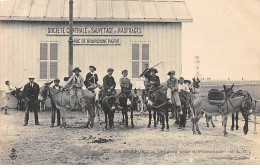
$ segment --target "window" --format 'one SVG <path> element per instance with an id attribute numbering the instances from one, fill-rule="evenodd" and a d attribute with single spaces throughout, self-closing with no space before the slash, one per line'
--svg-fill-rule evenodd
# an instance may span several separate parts
<path id="1" fill-rule="evenodd" d="M 40 43 L 40 79 L 45 79 L 50 80 L 48 79 L 53 79 L 57 78 L 58 68 L 58 43 Z"/>
<path id="2" fill-rule="evenodd" d="M 140 74 L 144 71 L 145 67 L 145 64 L 148 64 L 149 66 L 149 44 L 145 44 L 133 43 L 132 46 L 132 78 L 138 78 Z"/>

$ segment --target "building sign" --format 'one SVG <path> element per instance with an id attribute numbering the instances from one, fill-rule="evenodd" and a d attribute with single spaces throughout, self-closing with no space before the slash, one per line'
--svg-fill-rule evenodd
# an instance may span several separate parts
<path id="1" fill-rule="evenodd" d="M 136 26 L 138 27 L 133 26 L 135 27 L 74 27 L 73 30 L 73 35 L 76 36 L 142 36 L 143 34 L 143 29 L 144 28 Z M 69 27 L 47 27 L 46 34 L 50 36 L 68 36 L 69 34 Z"/>
<path id="2" fill-rule="evenodd" d="M 76 45 L 119 45 L 120 43 L 120 39 L 94 39 L 80 38 L 76 38 L 73 40 L 73 44 Z"/>

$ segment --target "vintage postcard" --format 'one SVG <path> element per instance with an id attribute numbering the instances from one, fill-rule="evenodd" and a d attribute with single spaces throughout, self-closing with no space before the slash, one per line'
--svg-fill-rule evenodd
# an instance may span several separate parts
<path id="1" fill-rule="evenodd" d="M 260 165 L 260 0 L 254 0 L 50 0 L 0 0 L 0 165 Z"/>

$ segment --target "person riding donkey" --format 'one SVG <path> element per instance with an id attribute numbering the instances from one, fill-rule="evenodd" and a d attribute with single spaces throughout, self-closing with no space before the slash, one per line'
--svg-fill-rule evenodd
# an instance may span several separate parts
<path id="1" fill-rule="evenodd" d="M 51 102 L 52 106 L 52 110 L 51 123 L 51 127 L 54 127 L 55 119 L 55 115 L 57 112 L 57 126 L 60 126 L 61 124 L 60 120 L 61 121 L 60 117 L 61 119 L 60 115 L 60 111 L 55 105 L 53 102 Z M 60 81 L 60 80 L 56 78 L 55 80 L 54 78 L 54 82 L 53 89 L 59 91 L 63 90 L 62 89 L 62 86 L 59 85 Z"/>
<path id="2" fill-rule="evenodd" d="M 87 89 L 93 92 L 94 92 L 94 91 L 98 86 L 98 82 L 97 84 L 98 80 L 98 77 L 96 73 L 95 74 L 96 69 L 95 67 L 91 65 L 90 67 L 89 65 L 89 69 L 90 71 L 91 72 L 87 73 L 86 78 L 84 82 L 85 85 Z"/>
<path id="3" fill-rule="evenodd" d="M 174 77 L 175 73 L 175 71 L 169 71 L 168 74 L 170 77 L 167 81 L 167 94 L 168 92 L 167 97 L 168 97 L 170 102 L 173 104 L 175 101 L 176 107 L 177 112 L 179 112 L 179 114 L 182 114 L 181 108 L 181 104 L 178 92 L 178 82 L 177 78 Z M 174 111 L 172 111 L 170 117 L 171 118 L 173 118 L 173 115 Z M 178 119 L 177 122 L 175 123 L 178 123 Z"/>
<path id="4" fill-rule="evenodd" d="M 109 68 L 107 71 L 107 75 L 105 77 L 104 75 L 103 82 L 103 87 L 104 91 L 102 97 L 102 99 L 107 96 L 113 95 L 116 99 L 116 105 L 118 109 L 123 108 L 119 106 L 119 98 L 118 94 L 117 94 L 115 89 L 116 85 L 114 78 L 112 75 L 114 71 L 114 69 L 113 68 Z"/>
<path id="5" fill-rule="evenodd" d="M 136 95 L 132 90 L 132 84 L 129 78 L 127 78 L 128 74 L 128 71 L 127 70 L 123 70 L 122 73 L 123 77 L 121 77 L 119 81 L 121 89 L 121 91 L 120 95 L 122 94 L 126 91 L 130 91 L 133 95 L 135 98 L 136 96 Z"/>
<path id="6" fill-rule="evenodd" d="M 73 71 L 74 75 L 70 78 L 63 88 L 64 91 L 67 88 L 71 89 L 70 90 L 70 96 L 71 110 L 75 110 L 75 106 L 76 102 L 75 97 L 76 97 L 82 109 L 82 112 L 86 111 L 85 110 L 85 103 L 83 97 L 83 91 L 82 86 L 83 88 L 84 82 L 83 78 L 79 73 L 81 72 L 80 68 L 76 67 Z"/>
<path id="7" fill-rule="evenodd" d="M 148 97 L 149 89 L 150 89 L 149 84 L 150 72 L 149 65 L 147 64 L 145 64 L 145 69 L 139 77 L 140 77 L 144 76 L 145 78 L 144 85 L 145 87 L 146 97 Z"/>
<path id="8" fill-rule="evenodd" d="M 159 76 L 156 75 L 156 73 L 158 73 L 157 69 L 153 68 L 152 67 L 149 71 L 150 73 L 150 77 L 148 79 L 148 83 L 147 87 L 148 93 L 148 97 L 150 96 L 150 92 L 152 92 L 157 89 L 160 85 L 160 80 Z"/>

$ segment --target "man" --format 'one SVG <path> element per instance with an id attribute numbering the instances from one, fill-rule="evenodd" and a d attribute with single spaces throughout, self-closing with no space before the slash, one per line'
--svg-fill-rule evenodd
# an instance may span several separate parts
<path id="1" fill-rule="evenodd" d="M 2 98 L 4 105 L 3 103 L 3 107 L 5 110 L 5 114 L 9 114 L 7 112 L 8 108 L 8 104 L 11 94 L 11 93 L 13 90 L 13 89 L 10 84 L 10 81 L 6 81 L 5 83 L 5 87 L 3 91 L 3 100 Z"/>
<path id="2" fill-rule="evenodd" d="M 145 69 L 139 77 L 145 76 L 143 77 L 145 77 L 144 86 L 145 84 L 145 89 L 147 92 L 148 88 L 147 89 L 148 86 L 150 74 L 150 72 L 149 65 L 147 64 L 145 64 Z"/>
<path id="3" fill-rule="evenodd" d="M 167 81 L 167 90 L 170 91 L 171 95 L 170 93 L 171 96 L 167 98 L 170 98 L 171 103 L 175 102 L 177 107 L 176 109 L 180 112 L 180 114 L 182 113 L 181 108 L 180 109 L 181 105 L 181 104 L 178 92 L 178 82 L 177 78 L 173 77 L 175 76 L 175 71 L 169 71 L 168 74 L 170 77 Z M 170 117 L 171 118 L 173 118 L 173 110 Z"/>
<path id="4" fill-rule="evenodd" d="M 115 81 L 112 75 L 114 71 L 114 69 L 113 68 L 109 68 L 107 71 L 107 75 L 105 77 L 104 75 L 103 82 L 103 86 L 105 93 L 102 97 L 106 96 L 107 93 L 109 93 L 115 97 L 116 99 L 117 108 L 122 108 L 119 105 L 119 99 L 118 94 L 117 94 L 115 89 L 116 85 Z"/>
<path id="5" fill-rule="evenodd" d="M 157 69 L 153 68 L 152 67 L 149 71 L 150 73 L 150 77 L 148 79 L 148 84 L 147 86 L 149 90 L 152 89 L 156 88 L 160 86 L 160 78 L 155 74 L 158 73 Z"/>
<path id="6" fill-rule="evenodd" d="M 130 91 L 132 88 L 132 84 L 129 78 L 127 78 L 128 74 L 128 71 L 127 70 L 123 70 L 122 73 L 123 77 L 121 77 L 119 81 L 121 89 L 122 93 L 123 92 L 128 88 Z"/>
<path id="7" fill-rule="evenodd" d="M 53 102 L 51 102 L 52 104 L 52 112 L 51 123 L 51 127 L 54 127 L 55 119 L 55 113 L 57 113 L 57 126 L 58 126 L 62 125 L 60 123 L 60 110 L 58 109 L 57 108 Z M 54 84 L 53 89 L 59 91 L 61 91 L 62 87 L 59 85 L 60 81 L 60 80 L 56 78 L 55 80 L 54 78 Z"/>
<path id="8" fill-rule="evenodd" d="M 73 71 L 74 75 L 72 76 L 71 77 L 65 85 L 63 89 L 69 88 L 70 90 L 70 97 L 71 109 L 72 111 L 75 110 L 75 109 L 76 97 L 82 109 L 82 112 L 86 111 L 85 110 L 85 103 L 83 97 L 83 91 L 82 86 L 83 88 L 84 82 L 83 77 L 79 74 L 81 71 L 77 66 Z"/>
<path id="9" fill-rule="evenodd" d="M 94 89 L 97 87 L 98 77 L 96 73 L 94 73 L 96 70 L 97 69 L 93 66 L 89 66 L 89 68 L 90 72 L 86 75 L 86 79 L 85 79 L 84 83 L 87 89 L 90 90 L 94 92 Z"/>
<path id="10" fill-rule="evenodd" d="M 187 84 L 185 83 L 184 82 L 184 78 L 182 77 L 179 78 L 178 90 L 179 92 L 184 91 L 190 93 L 190 90 Z"/>
<path id="11" fill-rule="evenodd" d="M 189 88 L 184 82 L 184 78 L 182 77 L 179 78 L 178 90 L 179 94 L 183 95 L 183 97 L 187 97 L 185 98 L 189 99 L 188 96 L 189 95 L 185 93 L 190 93 L 190 89 Z M 179 129 L 183 128 L 183 129 L 185 128 L 187 113 L 187 103 L 185 107 L 184 105 L 182 110 L 183 114 L 180 114 L 180 122 Z"/>
<path id="12" fill-rule="evenodd" d="M 39 121 L 38 120 L 38 111 L 37 113 L 38 101 L 39 90 L 39 85 L 35 82 L 34 81 L 35 78 L 32 76 L 31 76 L 27 79 L 29 79 L 29 83 L 27 83 L 24 87 L 23 94 L 27 103 L 27 107 L 25 115 L 24 126 L 28 126 L 29 114 L 30 111 L 34 111 L 35 125 L 40 125 Z"/>

